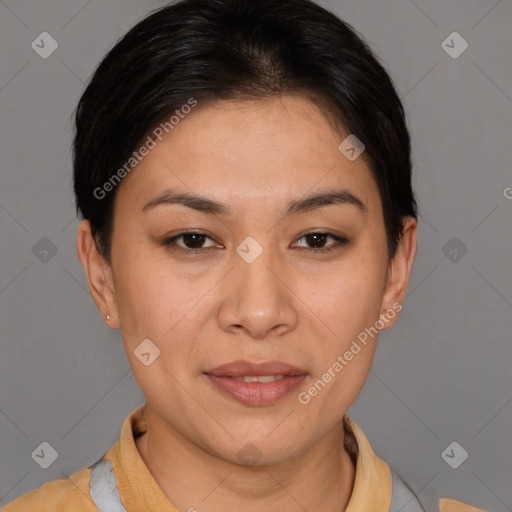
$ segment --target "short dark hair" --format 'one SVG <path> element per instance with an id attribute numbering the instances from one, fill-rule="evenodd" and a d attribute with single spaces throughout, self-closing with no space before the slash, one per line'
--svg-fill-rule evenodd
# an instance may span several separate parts
<path id="1" fill-rule="evenodd" d="M 203 106 L 218 100 L 264 98 L 286 94 L 302 94 L 321 107 L 326 116 L 357 136 L 365 145 L 364 157 L 379 188 L 386 231 L 388 255 L 393 258 L 403 233 L 403 221 L 406 216 L 417 218 L 417 207 L 411 183 L 410 140 L 403 107 L 389 75 L 362 39 L 351 26 L 310 0 L 182 0 L 154 11 L 128 31 L 107 54 L 97 68 L 77 105 L 73 149 L 76 208 L 89 223 L 102 256 L 110 263 L 114 199 L 117 188 L 99 198 L 97 192 L 129 159 L 150 131 L 193 98 Z"/>

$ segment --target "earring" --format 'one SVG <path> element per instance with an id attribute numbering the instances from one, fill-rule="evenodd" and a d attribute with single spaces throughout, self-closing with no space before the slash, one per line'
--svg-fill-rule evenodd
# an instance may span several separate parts
<path id="1" fill-rule="evenodd" d="M 110 314 L 107 314 L 106 316 L 106 320 L 110 320 L 112 318 Z"/>

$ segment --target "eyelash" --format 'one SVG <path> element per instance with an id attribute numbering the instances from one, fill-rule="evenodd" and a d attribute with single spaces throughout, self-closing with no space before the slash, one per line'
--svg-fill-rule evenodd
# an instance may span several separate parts
<path id="1" fill-rule="evenodd" d="M 335 243 L 330 244 L 327 248 L 307 248 L 304 250 L 308 253 L 319 253 L 324 254 L 340 248 L 350 243 L 350 240 L 344 237 L 335 235 L 334 233 L 319 231 L 314 231 L 312 232 L 308 232 L 302 235 L 298 240 L 304 238 L 309 235 L 325 235 L 335 240 Z M 213 239 L 204 232 L 188 231 L 179 234 L 170 238 L 166 238 L 163 242 L 163 245 L 167 247 L 171 247 L 174 251 L 187 254 L 196 254 L 203 253 L 211 249 L 215 249 L 215 247 L 211 247 L 195 249 L 186 249 L 176 245 L 175 241 L 186 235 L 194 235 L 192 234 L 203 236 L 211 240 Z"/>

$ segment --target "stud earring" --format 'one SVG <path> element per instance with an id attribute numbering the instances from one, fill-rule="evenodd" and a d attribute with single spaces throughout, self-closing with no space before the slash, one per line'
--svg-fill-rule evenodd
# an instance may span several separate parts
<path id="1" fill-rule="evenodd" d="M 112 318 L 111 315 L 107 314 L 106 316 L 106 320 L 110 320 Z"/>

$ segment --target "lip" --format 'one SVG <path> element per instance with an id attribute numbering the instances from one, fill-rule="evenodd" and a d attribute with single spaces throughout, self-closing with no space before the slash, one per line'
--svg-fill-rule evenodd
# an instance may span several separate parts
<path id="1" fill-rule="evenodd" d="M 306 371 L 280 361 L 272 361 L 260 363 L 255 363 L 239 360 L 218 366 L 204 373 L 219 391 L 246 405 L 257 406 L 269 405 L 282 399 L 298 387 L 308 375 Z M 234 379 L 234 377 L 251 376 L 265 376 L 267 375 L 282 375 L 282 379 L 267 383 L 255 382 L 248 383 Z"/>
<path id="2" fill-rule="evenodd" d="M 237 360 L 216 367 L 203 373 L 220 377 L 236 377 L 243 376 L 272 375 L 278 375 L 295 376 L 305 374 L 307 374 L 307 371 L 293 366 L 280 361 L 271 361 L 260 363 L 253 363 L 242 360 Z"/>

